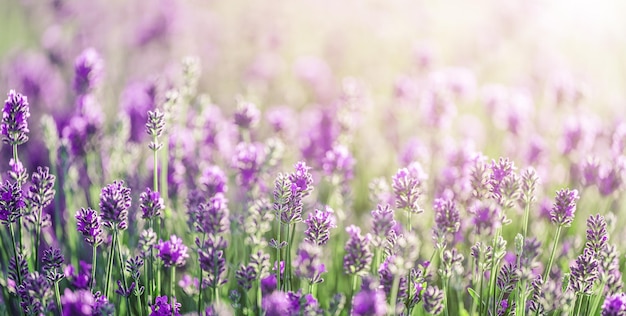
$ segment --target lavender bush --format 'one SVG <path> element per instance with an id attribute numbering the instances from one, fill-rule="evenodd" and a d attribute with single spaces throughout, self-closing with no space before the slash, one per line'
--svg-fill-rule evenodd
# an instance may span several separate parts
<path id="1" fill-rule="evenodd" d="M 610 22 L 623 21 L 624 5 L 599 4 L 582 10 L 575 0 L 566 8 L 605 14 L 603 23 L 576 27 L 576 54 L 544 14 L 556 9 L 533 2 L 483 1 L 477 4 L 376 1 L 335 3 L 279 0 L 271 3 L 157 0 L 150 3 L 117 1 L 12 1 L 0 3 L 0 24 L 10 36 L 0 35 L 0 89 L 6 93 L 0 130 L 3 141 L 0 163 L 0 315 L 371 315 L 462 315 L 626 315 L 624 284 L 624 191 L 626 175 L 626 97 L 623 76 L 615 74 L 606 82 L 599 79 L 610 76 L 621 60 L 605 52 L 622 52 L 626 45 L 613 39 L 625 33 Z M 612 63 L 587 65 L 592 52 Z M 572 26 L 565 14 L 554 25 Z M 456 12 L 478 12 L 470 19 Z"/>

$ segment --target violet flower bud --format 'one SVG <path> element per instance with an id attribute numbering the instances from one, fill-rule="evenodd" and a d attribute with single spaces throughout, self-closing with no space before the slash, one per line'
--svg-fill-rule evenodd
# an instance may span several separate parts
<path id="1" fill-rule="evenodd" d="M 75 92 L 80 95 L 89 93 L 101 82 L 103 75 L 104 67 L 104 63 L 97 51 L 93 48 L 88 48 L 81 53 L 75 60 L 74 69 L 75 75 L 73 83 L 73 87 Z"/>
<path id="2" fill-rule="evenodd" d="M 152 191 L 150 188 L 146 188 L 146 191 L 141 193 L 140 198 L 140 208 L 142 212 L 142 219 L 150 219 L 161 216 L 161 210 L 165 209 L 164 200 L 160 197 L 160 193 L 157 191 Z"/>
<path id="3" fill-rule="evenodd" d="M 551 222 L 558 225 L 567 227 L 570 226 L 574 218 L 576 209 L 576 203 L 579 199 L 578 191 L 574 189 L 575 190 L 565 189 L 557 191 L 557 193 L 555 201 L 550 212 L 550 216 Z"/>
<path id="4" fill-rule="evenodd" d="M 90 290 L 83 290 L 79 289 L 72 292 L 69 288 L 66 288 L 63 295 L 61 297 L 61 303 L 63 308 L 63 312 L 62 316 L 90 316 L 94 315 L 93 311 L 94 309 L 95 299 L 93 295 Z"/>
<path id="5" fill-rule="evenodd" d="M 371 239 L 369 234 L 362 236 L 360 228 L 356 226 L 352 225 L 346 228 L 349 235 L 349 239 L 345 246 L 344 267 L 344 272 L 348 274 L 358 274 L 366 272 L 369 268 L 373 256 L 370 250 L 369 244 Z"/>
<path id="6" fill-rule="evenodd" d="M 184 245 L 182 240 L 175 235 L 171 235 L 170 240 L 166 241 L 160 241 L 155 247 L 158 251 L 157 257 L 159 257 L 163 262 L 165 267 L 170 267 L 172 266 L 181 267 L 186 264 L 186 259 L 189 258 L 187 246 Z"/>
<path id="7" fill-rule="evenodd" d="M 333 210 L 327 206 L 322 210 L 316 208 L 314 213 L 310 213 L 308 218 L 304 222 L 308 225 L 307 229 L 304 233 L 305 235 L 304 239 L 306 242 L 320 246 L 324 245 L 328 242 L 330 234 L 330 229 L 335 228 L 336 226 L 336 219 Z"/>
<path id="8" fill-rule="evenodd" d="M 8 225 L 11 223 L 15 223 L 23 214 L 26 208 L 26 204 L 25 204 L 22 191 L 17 182 L 12 183 L 7 180 L 0 187 L 0 220 L 3 224 Z"/>
<path id="9" fill-rule="evenodd" d="M 360 292 L 354 295 L 351 315 L 358 316 L 384 316 L 387 312 L 387 305 L 385 295 L 385 293 L 379 289 L 378 283 L 372 277 L 364 277 Z"/>
<path id="10" fill-rule="evenodd" d="M 394 212 L 388 204 L 384 205 L 379 204 L 376 210 L 371 211 L 372 219 L 372 231 L 373 235 L 372 240 L 372 245 L 375 247 L 381 247 L 386 239 L 389 233 L 395 225 L 397 223 L 394 219 Z"/>
<path id="11" fill-rule="evenodd" d="M 30 116 L 29 105 L 27 97 L 10 89 L 7 97 L 3 111 L 2 122 L 0 126 L 0 131 L 3 137 L 4 143 L 11 145 L 20 145 L 26 143 L 29 139 L 28 135 L 29 131 L 28 124 L 28 119 Z"/>
<path id="12" fill-rule="evenodd" d="M 114 181 L 113 183 L 108 185 L 102 189 L 100 196 L 100 212 L 103 224 L 105 226 L 111 229 L 125 230 L 127 228 L 128 220 L 128 210 L 131 205 L 131 200 L 130 189 L 124 186 L 124 181 Z"/>

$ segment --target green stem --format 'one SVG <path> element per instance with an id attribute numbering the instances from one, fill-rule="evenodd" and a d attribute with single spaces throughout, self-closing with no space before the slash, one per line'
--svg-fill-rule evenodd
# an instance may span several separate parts
<path id="1" fill-rule="evenodd" d="M 172 265 L 171 267 L 171 271 L 170 290 L 170 295 L 171 297 L 175 297 L 175 282 L 176 274 L 175 265 Z"/>
<path id="2" fill-rule="evenodd" d="M 543 275 L 544 282 L 547 282 L 550 271 L 554 261 L 556 250 L 561 232 L 562 228 L 562 225 L 558 225 L 557 228 L 551 253 L 548 263 L 544 272 L 544 277 Z"/>
<path id="3" fill-rule="evenodd" d="M 37 206 L 38 210 L 38 223 L 36 223 L 36 232 L 34 247 L 33 252 L 35 255 L 35 270 L 39 272 L 40 260 L 39 250 L 40 242 L 41 230 L 42 208 Z"/>
<path id="4" fill-rule="evenodd" d="M 57 306 L 59 309 L 59 311 L 60 315 L 64 315 L 63 310 L 63 308 L 61 304 L 59 286 L 58 281 L 53 283 L 55 283 L 55 298 Z"/>
<path id="5" fill-rule="evenodd" d="M 357 276 L 356 274 L 352 274 L 352 280 L 351 290 L 352 288 L 351 294 L 351 298 L 350 303 L 351 301 L 351 307 L 353 306 L 353 302 L 357 289 Z"/>
<path id="6" fill-rule="evenodd" d="M 397 313 L 396 314 L 397 306 L 397 298 L 399 285 L 400 279 L 399 275 L 395 275 L 393 281 L 391 291 L 391 296 L 390 302 L 392 314 L 395 316 Z"/>
<path id="7" fill-rule="evenodd" d="M 107 297 L 110 297 L 110 284 L 112 272 L 113 264 L 114 252 L 117 235 L 117 234 L 114 233 L 112 237 L 111 245 L 107 266 L 106 281 L 105 286 L 105 290 L 104 292 Z"/>
<path id="8" fill-rule="evenodd" d="M 592 303 L 591 308 L 591 315 L 595 315 L 597 314 L 597 310 L 602 299 L 604 295 L 603 295 L 607 280 L 603 277 L 599 289 L 598 287 L 599 292 L 595 296 Z"/>
<path id="9" fill-rule="evenodd" d="M 14 258 L 16 266 L 17 282 L 16 287 L 22 284 L 22 280 L 20 263 L 18 259 L 18 255 L 17 248 L 13 223 L 9 224 L 10 229 L 10 233 L 12 241 L 13 247 Z"/>
<path id="10" fill-rule="evenodd" d="M 281 274 L 280 270 L 281 256 L 281 239 L 282 221 L 279 217 L 278 219 L 279 222 L 278 227 L 278 233 L 277 246 L 278 244 L 277 251 L 277 273 L 276 271 L 277 277 L 277 290 L 281 291 Z"/>
<path id="11" fill-rule="evenodd" d="M 95 294 L 95 283 L 96 275 L 97 255 L 97 245 L 95 244 L 93 245 L 92 260 L 92 276 L 90 282 L 90 288 L 93 294 L 94 292 Z"/>
<path id="12" fill-rule="evenodd" d="M 444 301 L 444 315 L 449 315 L 449 293 L 448 289 L 449 281 L 449 277 L 446 277 L 443 281 Z"/>
<path id="13" fill-rule="evenodd" d="M 526 201 L 526 204 L 524 212 L 524 221 L 523 232 L 524 242 L 525 242 L 527 235 L 529 221 L 530 205 L 531 204 L 530 201 Z"/>
<path id="14" fill-rule="evenodd" d="M 500 236 L 500 229 L 502 228 L 497 228 L 495 232 L 493 241 L 492 246 L 492 263 L 490 276 L 489 291 L 491 294 L 491 298 L 493 309 L 494 316 L 497 312 L 496 303 L 497 305 L 496 298 L 496 283 L 498 270 L 498 266 L 499 262 L 496 260 L 497 244 L 498 237 Z"/>
<path id="15" fill-rule="evenodd" d="M 260 279 L 258 280 L 257 281 L 257 289 L 256 298 L 257 312 L 259 316 L 262 312 L 262 292 L 261 283 Z"/>
<path id="16" fill-rule="evenodd" d="M 129 288 L 128 287 L 125 274 L 125 262 L 122 256 L 121 247 L 119 240 L 118 231 L 116 230 L 118 229 L 114 230 L 114 236 L 117 236 L 116 241 L 117 252 L 120 266 L 120 273 L 122 277 L 122 281 L 125 289 Z M 128 315 L 132 314 L 131 313 L 130 311 L 131 307 L 129 298 L 130 294 L 125 296 L 126 300 L 127 310 Z"/>

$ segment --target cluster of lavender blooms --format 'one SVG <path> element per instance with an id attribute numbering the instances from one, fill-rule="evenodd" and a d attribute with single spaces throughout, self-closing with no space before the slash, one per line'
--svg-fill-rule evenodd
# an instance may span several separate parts
<path id="1" fill-rule="evenodd" d="M 415 68 L 397 76 L 388 110 L 374 105 L 376 91 L 358 78 L 336 79 L 331 67 L 323 60 L 311 57 L 298 60 L 295 67 L 302 90 L 286 99 L 320 104 L 302 109 L 272 105 L 275 52 L 266 52 L 246 70 L 247 94 L 227 99 L 209 97 L 200 59 L 189 57 L 157 79 L 145 79 L 116 88 L 116 72 L 104 50 L 82 47 L 70 53 L 50 44 L 43 64 L 63 72 L 41 79 L 28 72 L 16 73 L 7 94 L 0 128 L 8 165 L 0 180 L 0 315 L 372 315 L 581 315 L 626 316 L 626 296 L 623 285 L 624 250 L 621 213 L 625 178 L 626 122 L 596 124 L 573 112 L 585 99 L 577 87 L 558 85 L 549 101 L 542 100 L 539 91 L 484 85 L 479 94 L 477 76 L 470 69 L 436 68 L 427 49 L 416 52 Z M 137 27 L 139 31 L 129 45 L 140 49 L 174 45 L 176 1 L 162 0 Z M 62 23 L 72 4 L 55 0 L 55 19 Z M 550 130 L 540 116 L 572 117 Z M 119 111 L 108 108 L 118 91 L 121 97 Z M 49 100 L 56 93 L 67 109 Z M 470 118 L 475 111 L 485 115 L 477 123 Z M 69 87 L 60 94 L 50 82 Z M 265 41 L 278 46 L 281 39 L 259 39 Z M 547 101 L 546 111 L 533 104 Z"/>

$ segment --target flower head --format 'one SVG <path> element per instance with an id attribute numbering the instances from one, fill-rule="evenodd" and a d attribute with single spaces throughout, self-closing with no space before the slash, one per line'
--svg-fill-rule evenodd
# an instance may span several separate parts
<path id="1" fill-rule="evenodd" d="M 348 274 L 358 274 L 368 270 L 372 259 L 372 254 L 369 247 L 370 235 L 363 236 L 359 227 L 352 225 L 346 228 L 349 235 L 349 239 L 345 246 L 344 267 L 344 271 Z"/>
<path id="2" fill-rule="evenodd" d="M 569 286 L 575 293 L 592 294 L 593 290 L 593 285 L 598 277 L 598 267 L 599 265 L 595 254 L 591 249 L 585 248 L 582 254 L 578 256 L 575 262 L 571 267 L 570 281 Z"/>
<path id="3" fill-rule="evenodd" d="M 161 211 L 165 208 L 164 201 L 160 196 L 159 191 L 153 191 L 147 187 L 145 192 L 141 193 L 140 198 L 140 208 L 142 212 L 142 218 L 146 219 L 150 219 L 161 216 Z"/>
<path id="4" fill-rule="evenodd" d="M 394 213 L 389 204 L 384 205 L 378 204 L 377 209 L 372 211 L 371 210 L 372 222 L 372 230 L 373 234 L 372 243 L 373 246 L 378 247 L 382 246 L 388 235 L 396 223 L 394 219 Z"/>
<path id="5" fill-rule="evenodd" d="M 604 316 L 626 316 L 626 296 L 623 292 L 609 296 L 606 297 L 603 305 L 601 315 Z"/>
<path id="6" fill-rule="evenodd" d="M 28 136 L 29 130 L 27 121 L 30 116 L 29 105 L 27 97 L 10 89 L 7 97 L 3 111 L 2 121 L 0 129 L 4 142 L 10 145 L 21 145 L 28 141 L 29 137 Z"/>
<path id="7" fill-rule="evenodd" d="M 0 187 L 0 221 L 6 225 L 16 222 L 18 218 L 20 218 L 25 210 L 26 206 L 23 196 L 22 191 L 18 183 L 14 182 L 12 183 L 7 180 Z"/>
<path id="8" fill-rule="evenodd" d="M 291 302 L 288 295 L 285 292 L 276 291 L 271 294 L 264 296 L 262 302 L 262 308 L 265 316 L 282 316 L 287 315 L 291 307 Z"/>
<path id="9" fill-rule="evenodd" d="M 225 194 L 228 190 L 227 182 L 228 180 L 223 170 L 217 166 L 211 166 L 204 170 L 201 177 L 199 181 L 202 187 L 202 190 L 206 195 L 211 196 L 221 193 Z"/>
<path id="10" fill-rule="evenodd" d="M 63 295 L 61 297 L 61 302 L 63 309 L 63 316 L 90 316 L 94 315 L 93 312 L 95 301 L 94 295 L 88 290 L 80 290 L 72 291 L 68 288 L 66 288 Z"/>
<path id="11" fill-rule="evenodd" d="M 579 199 L 579 195 L 577 190 L 564 189 L 557 191 L 556 198 L 551 210 L 550 213 L 551 222 L 558 225 L 567 226 L 571 225 L 575 215 L 576 207 L 576 203 Z"/>
<path id="12" fill-rule="evenodd" d="M 322 262 L 322 250 L 319 246 L 305 242 L 301 244 L 299 249 L 298 249 L 296 257 L 293 262 L 294 274 L 299 277 L 308 280 L 311 284 L 323 282 L 322 274 L 326 272 L 325 266 Z"/>
<path id="13" fill-rule="evenodd" d="M 304 234 L 305 234 L 304 240 L 310 243 L 321 246 L 326 244 L 328 242 L 330 234 L 330 229 L 335 228 L 336 226 L 336 221 L 333 210 L 327 206 L 322 210 L 316 209 L 314 213 L 310 213 L 308 218 L 305 221 L 308 227 Z"/>
<path id="14" fill-rule="evenodd" d="M 90 92 L 99 84 L 103 77 L 104 63 L 97 51 L 93 48 L 88 48 L 81 53 L 75 60 L 74 69 L 75 75 L 73 83 L 73 87 L 75 92 L 80 95 L 85 94 Z"/>
<path id="15" fill-rule="evenodd" d="M 155 302 L 151 307 L 151 312 L 150 316 L 180 316 L 180 311 L 181 304 L 177 302 L 175 297 L 171 297 L 171 305 L 168 301 L 168 296 L 158 296 L 155 298 Z"/>
<path id="16" fill-rule="evenodd" d="M 421 167 L 418 168 L 419 164 L 413 164 L 408 168 L 402 168 L 394 175 L 392 183 L 393 190 L 396 198 L 396 207 L 414 213 L 421 213 L 423 210 L 418 206 L 418 201 L 422 193 L 422 184 L 424 180 L 423 172 L 421 171 Z"/>
<path id="17" fill-rule="evenodd" d="M 17 290 L 18 294 L 21 299 L 21 305 L 26 315 L 43 315 L 48 310 L 49 306 L 52 302 L 52 297 L 53 295 L 50 282 L 43 276 L 39 274 L 40 273 L 36 271 L 26 275 L 22 283 Z"/>
<path id="18" fill-rule="evenodd" d="M 428 313 L 435 315 L 440 314 L 443 310 L 443 305 L 444 293 L 440 289 L 435 286 L 428 286 L 423 295 L 424 305 L 424 310 Z"/>
<path id="19" fill-rule="evenodd" d="M 260 112 L 256 105 L 250 102 L 240 101 L 237 106 L 237 109 L 234 115 L 234 121 L 237 126 L 244 129 L 250 129 L 255 127 L 258 125 L 260 118 Z"/>
<path id="20" fill-rule="evenodd" d="M 387 307 L 385 293 L 379 289 L 378 284 L 371 277 L 364 277 L 360 292 L 355 295 L 353 301 L 353 305 L 351 315 L 356 316 L 382 316 L 387 314 Z"/>
<path id="21" fill-rule="evenodd" d="M 186 264 L 186 260 L 189 256 L 187 252 L 188 248 L 184 245 L 182 240 L 175 235 L 171 235 L 170 240 L 166 241 L 160 241 L 155 247 L 158 251 L 157 256 L 164 262 L 164 266 L 167 267 L 173 266 L 180 267 Z"/>
<path id="22" fill-rule="evenodd" d="M 128 214 L 128 210 L 131 204 L 130 188 L 124 186 L 124 181 L 114 181 L 113 183 L 108 185 L 102 189 L 100 196 L 100 203 L 99 203 L 102 220 L 104 225 L 112 229 L 118 229 L 123 230 L 127 228 Z"/>

